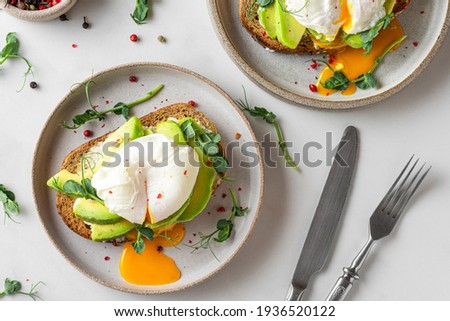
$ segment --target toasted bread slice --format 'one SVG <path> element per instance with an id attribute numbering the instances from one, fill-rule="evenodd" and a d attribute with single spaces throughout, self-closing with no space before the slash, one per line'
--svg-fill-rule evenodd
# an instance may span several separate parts
<path id="1" fill-rule="evenodd" d="M 159 123 L 168 120 L 170 117 L 180 119 L 186 117 L 190 117 L 199 123 L 203 127 L 217 133 L 217 130 L 213 122 L 208 119 L 202 112 L 188 104 L 182 103 L 178 103 L 159 109 L 140 118 L 142 125 L 148 127 L 154 127 Z M 56 201 L 56 207 L 61 217 L 67 226 L 73 231 L 84 238 L 91 239 L 91 231 L 89 226 L 81 219 L 74 214 L 73 209 L 75 199 L 61 194 L 57 192 Z M 63 161 L 61 166 L 61 170 L 65 169 L 72 173 L 76 173 L 80 170 L 81 158 L 89 152 L 92 147 L 106 139 L 111 132 L 100 137 L 87 142 L 74 150 L 67 155 Z M 217 179 L 213 188 L 213 194 L 223 180 Z"/>
<path id="2" fill-rule="evenodd" d="M 242 24 L 245 28 L 257 42 L 267 49 L 273 50 L 277 52 L 302 55 L 303 54 L 318 54 L 330 51 L 332 50 L 317 47 L 311 39 L 310 33 L 305 33 L 298 46 L 294 49 L 289 48 L 282 44 L 276 39 L 269 38 L 264 28 L 260 23 L 257 15 L 258 5 L 252 0 L 239 0 L 239 15 Z M 412 0 L 397 0 L 393 11 L 396 15 L 402 12 L 409 4 Z"/>

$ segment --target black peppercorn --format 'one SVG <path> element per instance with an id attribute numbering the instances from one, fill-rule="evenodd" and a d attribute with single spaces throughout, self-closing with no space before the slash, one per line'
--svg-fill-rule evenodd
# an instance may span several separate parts
<path id="1" fill-rule="evenodd" d="M 69 20 L 65 14 L 64 14 L 60 16 L 59 19 L 61 21 L 68 21 Z"/>
<path id="2" fill-rule="evenodd" d="M 36 89 L 38 86 L 38 84 L 34 81 L 33 80 L 30 84 L 30 86 L 32 89 Z"/>
<path id="3" fill-rule="evenodd" d="M 90 26 L 88 22 L 86 21 L 86 17 L 83 17 L 84 21 L 82 25 L 82 26 L 84 29 L 88 29 Z"/>

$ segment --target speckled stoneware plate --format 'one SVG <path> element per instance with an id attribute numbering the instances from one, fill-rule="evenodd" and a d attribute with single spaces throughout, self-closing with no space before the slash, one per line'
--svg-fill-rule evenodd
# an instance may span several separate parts
<path id="1" fill-rule="evenodd" d="M 88 140 L 83 136 L 84 130 L 90 129 L 97 137 L 117 128 L 124 122 L 122 117 L 114 115 L 109 117 L 103 122 L 96 121 L 88 124 L 76 131 L 63 129 L 59 125 L 65 120 L 70 120 L 74 114 L 83 113 L 88 107 L 83 86 L 79 85 L 63 98 L 49 118 L 42 131 L 36 147 L 33 163 L 32 182 L 36 207 L 42 223 L 50 238 L 61 253 L 74 267 L 92 279 L 106 286 L 128 292 L 144 294 L 152 294 L 176 291 L 192 286 L 212 276 L 225 266 L 237 253 L 251 234 L 258 215 L 263 193 L 263 168 L 259 151 L 255 146 L 255 136 L 245 117 L 230 97 L 212 82 L 191 71 L 171 65 L 156 63 L 137 63 L 124 65 L 98 73 L 92 77 L 97 85 L 91 87 L 90 94 L 93 103 L 98 105 L 100 110 L 119 102 L 130 102 L 140 97 L 161 83 L 165 85 L 164 89 L 151 100 L 134 108 L 132 113 L 138 117 L 170 104 L 192 100 L 196 101 L 200 110 L 215 123 L 225 143 L 238 141 L 239 145 L 246 144 L 248 151 L 257 162 L 251 167 L 244 168 L 239 166 L 240 161 L 248 161 L 248 157 L 235 150 L 232 155 L 228 155 L 232 165 L 228 173 L 236 181 L 232 182 L 225 181 L 211 199 L 206 210 L 193 221 L 186 224 L 185 244 L 194 243 L 199 239 L 198 231 L 206 233 L 214 230 L 218 219 L 229 217 L 232 203 L 229 195 L 224 198 L 222 194 L 227 193 L 230 186 L 234 188 L 241 206 L 249 207 L 250 211 L 245 217 L 235 219 L 235 228 L 232 238 L 221 244 L 214 244 L 213 249 L 219 260 L 215 259 L 209 250 L 199 250 L 194 252 L 186 246 L 180 245 L 176 248 L 165 248 L 164 253 L 173 258 L 183 275 L 176 283 L 160 286 L 141 286 L 130 284 L 123 280 L 119 272 L 119 260 L 122 248 L 106 243 L 95 243 L 79 236 L 66 227 L 55 208 L 55 192 L 46 187 L 46 180 L 59 170 L 63 158 L 72 150 Z M 130 75 L 138 77 L 138 82 L 129 82 Z M 224 214 L 216 210 L 223 206 L 227 210 Z M 236 131 L 243 135 L 236 141 Z"/>
<path id="2" fill-rule="evenodd" d="M 447 32 L 450 20 L 449 1 L 445 0 L 428 1 L 424 0 L 413 0 L 409 6 L 398 18 L 404 28 L 408 38 L 396 52 L 387 56 L 375 74 L 379 82 L 378 88 L 364 91 L 360 90 L 352 96 L 344 96 L 337 94 L 326 97 L 310 92 L 308 85 L 316 82 L 319 70 L 308 70 L 311 60 L 315 56 L 297 56 L 270 52 L 257 44 L 241 24 L 238 12 L 238 0 L 208 0 L 210 15 L 218 36 L 224 48 L 237 65 L 256 83 L 266 90 L 287 100 L 303 105 L 320 108 L 331 109 L 346 109 L 358 107 L 378 102 L 400 91 L 424 70 L 438 50 Z"/>
<path id="3" fill-rule="evenodd" d="M 58 4 L 50 8 L 43 10 L 33 10 L 35 11 L 27 10 L 23 10 L 18 8 L 13 5 L 8 5 L 9 1 L 7 0 L 0 0 L 0 6 L 4 11 L 13 16 L 20 19 L 34 22 L 38 22 L 49 21 L 55 19 L 64 14 L 72 8 L 78 0 L 63 0 Z"/>

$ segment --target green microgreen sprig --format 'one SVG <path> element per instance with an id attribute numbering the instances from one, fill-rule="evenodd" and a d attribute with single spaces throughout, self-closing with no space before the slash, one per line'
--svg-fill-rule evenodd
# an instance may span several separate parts
<path id="1" fill-rule="evenodd" d="M 11 280 L 7 278 L 6 278 L 4 282 L 4 290 L 0 292 L 0 298 L 9 295 L 19 294 L 28 296 L 34 300 L 34 301 L 39 300 L 37 299 L 42 300 L 42 298 L 37 294 L 39 293 L 35 290 L 40 284 L 44 284 L 44 283 L 40 281 L 34 285 L 32 284 L 31 283 L 31 288 L 29 292 L 26 292 L 20 291 L 22 286 L 20 282 L 16 280 Z"/>
<path id="2" fill-rule="evenodd" d="M 136 0 L 135 8 L 132 14 L 130 14 L 131 17 L 136 24 L 145 24 L 145 21 L 148 15 L 149 8 L 147 0 Z"/>
<path id="3" fill-rule="evenodd" d="M 196 145 L 199 147 L 212 163 L 213 166 L 216 172 L 221 175 L 221 174 L 225 173 L 228 167 L 228 162 L 225 157 L 221 154 L 221 150 L 220 145 L 221 138 L 220 134 L 211 132 L 204 129 L 197 125 L 190 119 L 183 122 L 180 127 L 186 139 L 193 139 Z"/>
<path id="4" fill-rule="evenodd" d="M 52 184 L 54 189 L 63 194 L 73 198 L 83 198 L 90 199 L 94 200 L 103 205 L 105 203 L 98 197 L 96 189 L 92 185 L 91 179 L 85 177 L 85 170 L 88 169 L 92 171 L 95 166 L 95 163 L 91 156 L 83 156 L 81 159 L 81 179 L 79 183 L 74 180 L 69 180 L 64 183 L 61 188 L 58 183 L 58 178 L 53 177 L 53 182 Z"/>
<path id="5" fill-rule="evenodd" d="M 8 190 L 3 184 L 0 184 L 0 202 L 4 203 L 3 204 L 5 217 L 4 215 L 4 222 L 6 222 L 6 218 L 8 218 L 14 222 L 19 223 L 12 218 L 12 215 L 16 215 L 20 214 L 20 209 L 19 205 L 16 200 L 15 195 L 12 191 Z"/>
<path id="6" fill-rule="evenodd" d="M 19 54 L 20 43 L 15 32 L 9 32 L 6 37 L 6 44 L 0 53 L 0 66 L 9 59 L 13 59 L 15 58 L 22 59 L 26 64 L 28 68 L 25 73 L 23 82 L 22 87 L 17 91 L 20 92 L 24 87 L 28 76 L 32 71 L 32 66 L 26 58 Z"/>
<path id="7" fill-rule="evenodd" d="M 275 128 L 278 140 L 278 144 L 288 165 L 294 169 L 294 170 L 299 171 L 298 166 L 294 162 L 286 149 L 286 145 L 281 128 L 277 120 L 276 121 L 277 116 L 272 112 L 263 107 L 253 106 L 255 107 L 251 108 L 247 99 L 246 89 L 243 86 L 244 96 L 244 100 L 240 99 L 236 101 L 243 111 L 248 112 L 251 116 L 264 119 L 267 123 L 271 124 Z"/>
<path id="8" fill-rule="evenodd" d="M 90 79 L 84 86 L 86 99 L 88 103 L 91 108 L 87 110 L 82 114 L 78 114 L 72 117 L 72 126 L 65 120 L 60 126 L 67 129 L 76 129 L 88 122 L 97 119 L 100 121 L 105 119 L 107 115 L 113 113 L 117 115 L 122 115 L 127 121 L 129 118 L 130 112 L 132 108 L 154 97 L 154 96 L 165 86 L 161 84 L 148 93 L 143 97 L 139 99 L 127 104 L 120 102 L 116 104 L 113 108 L 103 111 L 98 111 L 96 107 L 92 104 L 89 92 L 89 88 L 92 84 L 96 83 Z"/>
<path id="9" fill-rule="evenodd" d="M 393 13 L 392 13 L 385 16 L 378 21 L 375 26 L 368 30 L 361 33 L 360 36 L 362 43 L 362 48 L 366 51 L 365 55 L 367 55 L 371 52 L 373 44 L 373 40 L 378 36 L 380 31 L 387 28 L 389 26 L 394 15 Z"/>
<path id="10" fill-rule="evenodd" d="M 333 76 L 329 78 L 321 84 L 325 89 L 329 89 L 341 91 L 346 90 L 350 84 L 356 84 L 357 88 L 365 90 L 371 88 L 375 88 L 377 84 L 377 79 L 373 76 L 376 70 L 386 55 L 405 40 L 406 36 L 405 35 L 388 46 L 381 56 L 380 56 L 375 59 L 375 63 L 371 70 L 355 79 L 350 81 L 345 74 L 341 71 L 337 71 L 333 69 L 327 61 L 323 60 L 317 60 L 326 64 L 331 71 L 333 72 Z"/>
<path id="11" fill-rule="evenodd" d="M 151 229 L 147 227 L 139 226 L 134 227 L 137 231 L 137 235 L 136 239 L 132 244 L 133 248 L 136 253 L 141 254 L 145 249 L 145 244 L 143 239 L 142 236 L 151 241 L 154 239 L 155 235 L 154 231 Z"/>
<path id="12" fill-rule="evenodd" d="M 304 10 L 307 6 L 309 2 L 309 0 L 305 1 L 305 4 L 300 8 L 296 10 L 288 10 L 284 4 L 284 1 L 278 0 L 280 5 L 283 12 L 288 13 L 292 15 L 297 15 Z"/>
<path id="13" fill-rule="evenodd" d="M 219 261 L 218 257 L 217 257 L 212 248 L 211 242 L 222 243 L 229 239 L 233 230 L 234 226 L 233 222 L 235 217 L 240 217 L 244 216 L 249 211 L 248 207 L 244 208 L 240 207 L 237 200 L 236 196 L 232 188 L 228 188 L 233 202 L 233 205 L 230 217 L 227 219 L 219 219 L 216 225 L 216 230 L 206 235 L 201 232 L 198 233 L 200 239 L 195 243 L 191 245 L 183 244 L 191 248 L 195 251 L 201 249 L 209 249 L 215 258 Z"/>

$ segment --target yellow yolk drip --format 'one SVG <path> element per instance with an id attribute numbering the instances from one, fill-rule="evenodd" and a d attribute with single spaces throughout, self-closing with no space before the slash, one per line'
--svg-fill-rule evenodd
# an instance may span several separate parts
<path id="1" fill-rule="evenodd" d="M 338 34 L 334 40 L 329 42 L 322 42 L 315 38 L 316 37 L 311 37 L 311 39 L 318 47 L 326 49 L 330 49 L 334 50 L 342 48 L 347 46 L 347 45 L 342 38 L 340 34 Z"/>
<path id="2" fill-rule="evenodd" d="M 180 243 L 183 238 L 185 233 L 185 229 L 183 224 L 176 224 L 171 231 L 166 231 L 159 233 L 163 236 L 156 237 L 152 242 L 144 238 L 145 245 L 145 249 L 140 255 L 133 250 L 132 242 L 127 242 L 124 246 L 121 257 L 119 267 L 121 275 L 127 282 L 140 285 L 162 285 L 175 282 L 181 277 L 181 273 L 173 259 L 162 253 L 161 248 L 166 247 L 175 246 Z"/>
<path id="3" fill-rule="evenodd" d="M 356 49 L 349 47 L 335 53 L 334 60 L 330 65 L 336 71 L 342 71 L 350 81 L 357 79 L 360 76 L 370 71 L 375 64 L 375 59 L 382 55 L 385 50 L 393 43 L 405 35 L 400 23 L 395 18 L 386 29 L 380 31 L 380 34 L 373 40 L 373 47 L 370 53 L 366 57 L 364 49 Z M 336 90 L 326 89 L 320 83 L 325 83 L 326 80 L 333 76 L 333 72 L 329 67 L 325 66 L 320 75 L 317 83 L 318 93 L 322 95 L 327 96 L 336 92 Z M 351 84 L 346 90 L 340 92 L 344 95 L 351 95 L 355 93 L 357 88 L 355 84 Z"/>
<path id="4" fill-rule="evenodd" d="M 343 0 L 341 5 L 342 11 L 340 22 L 343 22 L 342 28 L 344 29 L 342 30 L 350 30 L 352 26 L 352 21 L 351 6 L 349 5 L 347 0 Z"/>

